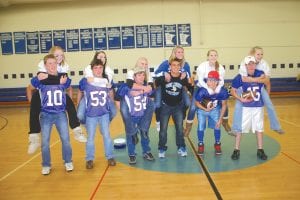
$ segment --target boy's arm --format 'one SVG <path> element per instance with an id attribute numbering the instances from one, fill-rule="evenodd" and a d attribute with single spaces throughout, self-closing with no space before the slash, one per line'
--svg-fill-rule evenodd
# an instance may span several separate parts
<path id="1" fill-rule="evenodd" d="M 34 87 L 30 84 L 29 84 L 26 89 L 26 95 L 29 102 L 31 102 L 31 100 L 33 92 L 36 88 Z"/>

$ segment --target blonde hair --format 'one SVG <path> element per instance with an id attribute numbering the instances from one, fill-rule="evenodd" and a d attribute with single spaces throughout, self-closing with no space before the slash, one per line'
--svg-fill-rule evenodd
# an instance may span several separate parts
<path id="1" fill-rule="evenodd" d="M 254 55 L 257 50 L 262 50 L 263 52 L 263 48 L 259 46 L 255 46 L 251 48 L 249 52 L 249 55 Z"/>
<path id="2" fill-rule="evenodd" d="M 49 51 L 49 54 L 53 54 L 54 56 L 54 52 L 57 50 L 61 50 L 63 53 L 63 58 L 61 64 L 63 67 L 65 65 L 65 61 L 64 50 L 59 46 L 52 46 Z"/>
<path id="3" fill-rule="evenodd" d="M 184 48 L 180 46 L 179 47 L 178 45 L 174 47 L 168 61 L 169 61 L 169 64 L 172 63 L 170 62 L 176 58 L 176 52 L 179 48 L 180 49 L 184 51 Z M 180 65 L 181 63 L 181 67 L 183 67 L 185 63 L 185 61 L 184 54 L 182 59 L 179 60 L 181 60 Z"/>
<path id="4" fill-rule="evenodd" d="M 217 50 L 213 49 L 210 49 L 207 53 L 207 58 L 209 56 L 211 52 L 215 52 L 218 56 L 218 54 Z M 220 65 L 218 61 L 216 61 L 215 66 L 215 70 L 218 71 L 219 71 L 219 69 Z"/>

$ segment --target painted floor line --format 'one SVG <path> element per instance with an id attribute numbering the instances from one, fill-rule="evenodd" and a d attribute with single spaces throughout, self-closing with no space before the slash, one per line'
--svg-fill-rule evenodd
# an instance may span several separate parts
<path id="1" fill-rule="evenodd" d="M 300 165 L 300 162 L 299 161 L 295 159 L 291 156 L 283 152 L 281 152 L 282 154 L 290 159 Z"/>
<path id="2" fill-rule="evenodd" d="M 90 200 L 94 199 L 95 196 L 104 178 L 108 170 L 109 166 L 108 164 L 107 166 L 98 183 L 92 194 L 90 198 Z"/>
<path id="3" fill-rule="evenodd" d="M 26 165 L 37 157 L 40 156 L 41 152 L 39 152 L 39 153 L 33 156 L 33 157 L 26 161 L 25 162 L 14 169 L 7 174 L 0 178 L 0 182 L 4 180 L 11 175 Z M 60 140 L 55 141 L 52 145 L 51 143 L 50 148 L 57 144 Z"/>

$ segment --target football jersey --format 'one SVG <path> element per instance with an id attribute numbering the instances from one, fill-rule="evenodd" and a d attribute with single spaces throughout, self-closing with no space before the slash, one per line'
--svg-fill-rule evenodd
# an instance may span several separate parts
<path id="1" fill-rule="evenodd" d="M 101 87 L 89 84 L 87 81 L 80 82 L 80 86 L 79 88 L 84 91 L 84 93 L 86 104 L 86 115 L 90 117 L 102 116 L 110 111 L 109 108 L 109 100 L 110 102 L 109 91 L 110 89 L 106 87 Z"/>
<path id="2" fill-rule="evenodd" d="M 219 93 L 210 95 L 206 88 L 202 87 L 201 86 L 195 96 L 196 101 L 202 102 L 204 99 L 208 99 L 209 100 L 213 103 L 213 107 L 216 108 L 218 107 L 219 109 L 222 105 L 222 101 L 224 100 L 227 100 L 229 97 L 229 95 L 227 91 L 224 87 L 222 87 Z"/>
<path id="3" fill-rule="evenodd" d="M 253 96 L 253 101 L 245 103 L 243 103 L 243 106 L 246 107 L 263 107 L 264 105 L 261 95 L 261 90 L 264 84 L 262 83 L 243 82 L 242 80 L 242 76 L 239 74 L 233 79 L 232 83 L 232 87 L 238 89 L 236 88 L 242 87 L 242 91 L 244 92 L 248 91 L 252 91 L 254 95 Z M 255 70 L 254 75 L 251 77 L 259 77 L 264 74 L 264 72 L 259 70 Z"/>
<path id="4" fill-rule="evenodd" d="M 63 85 L 39 85 L 39 89 L 41 104 L 41 109 L 43 112 L 52 113 L 57 113 L 64 112 L 66 107 L 66 101 L 65 86 Z"/>
<path id="5" fill-rule="evenodd" d="M 127 93 L 124 97 L 129 109 L 130 114 L 135 117 L 139 117 L 143 116 L 145 111 L 147 107 L 147 104 L 149 100 L 148 94 L 146 93 L 142 93 L 138 95 L 134 96 L 133 96 L 129 93 L 132 91 L 137 91 L 139 90 L 132 89 L 130 91 L 129 89 Z"/>

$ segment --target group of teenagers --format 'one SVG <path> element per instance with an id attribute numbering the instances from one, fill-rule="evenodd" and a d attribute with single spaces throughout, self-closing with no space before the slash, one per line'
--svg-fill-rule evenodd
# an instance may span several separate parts
<path id="1" fill-rule="evenodd" d="M 221 125 L 223 125 L 226 132 L 235 137 L 235 146 L 231 158 L 236 161 L 240 156 L 240 144 L 242 133 L 247 133 L 251 131 L 257 135 L 257 157 L 265 161 L 267 157 L 263 149 L 264 105 L 267 109 L 271 128 L 278 133 L 284 133 L 277 118 L 275 110 L 269 96 L 270 92 L 270 69 L 267 63 L 263 58 L 263 49 L 259 47 L 253 47 L 248 56 L 244 58 L 240 66 L 239 73 L 232 81 L 230 93 L 236 100 L 232 128 L 228 123 L 228 112 L 227 101 L 229 97 L 229 91 L 224 86 L 225 69 L 218 61 L 218 52 L 214 49 L 207 51 L 207 59 L 197 67 L 196 71 L 192 74 L 189 65 L 184 56 L 184 49 L 180 46 L 174 47 L 168 60 L 163 61 L 152 73 L 148 67 L 148 61 L 144 56 L 138 59 L 133 69 L 128 70 L 125 83 L 113 83 L 113 71 L 107 64 L 107 57 L 104 51 L 96 52 L 91 62 L 84 70 L 84 78 L 80 79 L 77 97 L 77 110 L 72 100 L 72 92 L 71 81 L 68 75 L 69 67 L 65 60 L 63 48 L 54 45 L 38 66 L 38 72 L 36 77 L 32 78 L 31 83 L 27 88 L 27 96 L 30 103 L 30 124 L 28 153 L 32 155 L 41 145 L 42 159 L 42 174 L 47 175 L 51 173 L 50 140 L 51 130 L 54 124 L 59 134 L 62 145 L 62 155 L 66 171 L 72 171 L 74 168 L 72 160 L 72 149 L 70 143 L 68 123 L 74 134 L 74 138 L 80 142 L 86 143 L 86 169 L 93 169 L 95 157 L 95 147 L 94 140 L 97 127 L 99 126 L 103 139 L 105 154 L 109 166 L 116 166 L 113 150 L 114 146 L 110 134 L 110 124 L 119 109 L 125 127 L 127 150 L 129 158 L 129 164 L 134 165 L 137 161 L 135 148 L 140 139 L 143 159 L 150 161 L 156 160 L 151 152 L 149 130 L 154 112 L 156 116 L 156 128 L 159 133 L 158 150 L 158 157 L 162 159 L 166 157 L 169 119 L 171 115 L 174 123 L 177 151 L 178 155 L 183 157 L 188 156 L 184 136 L 190 135 L 195 115 L 197 114 L 198 155 L 204 155 L 204 133 L 207 127 L 213 129 L 215 139 L 214 148 L 216 156 L 222 154 L 221 145 Z M 81 124 L 85 126 L 87 133 L 87 137 L 82 133 Z"/>

